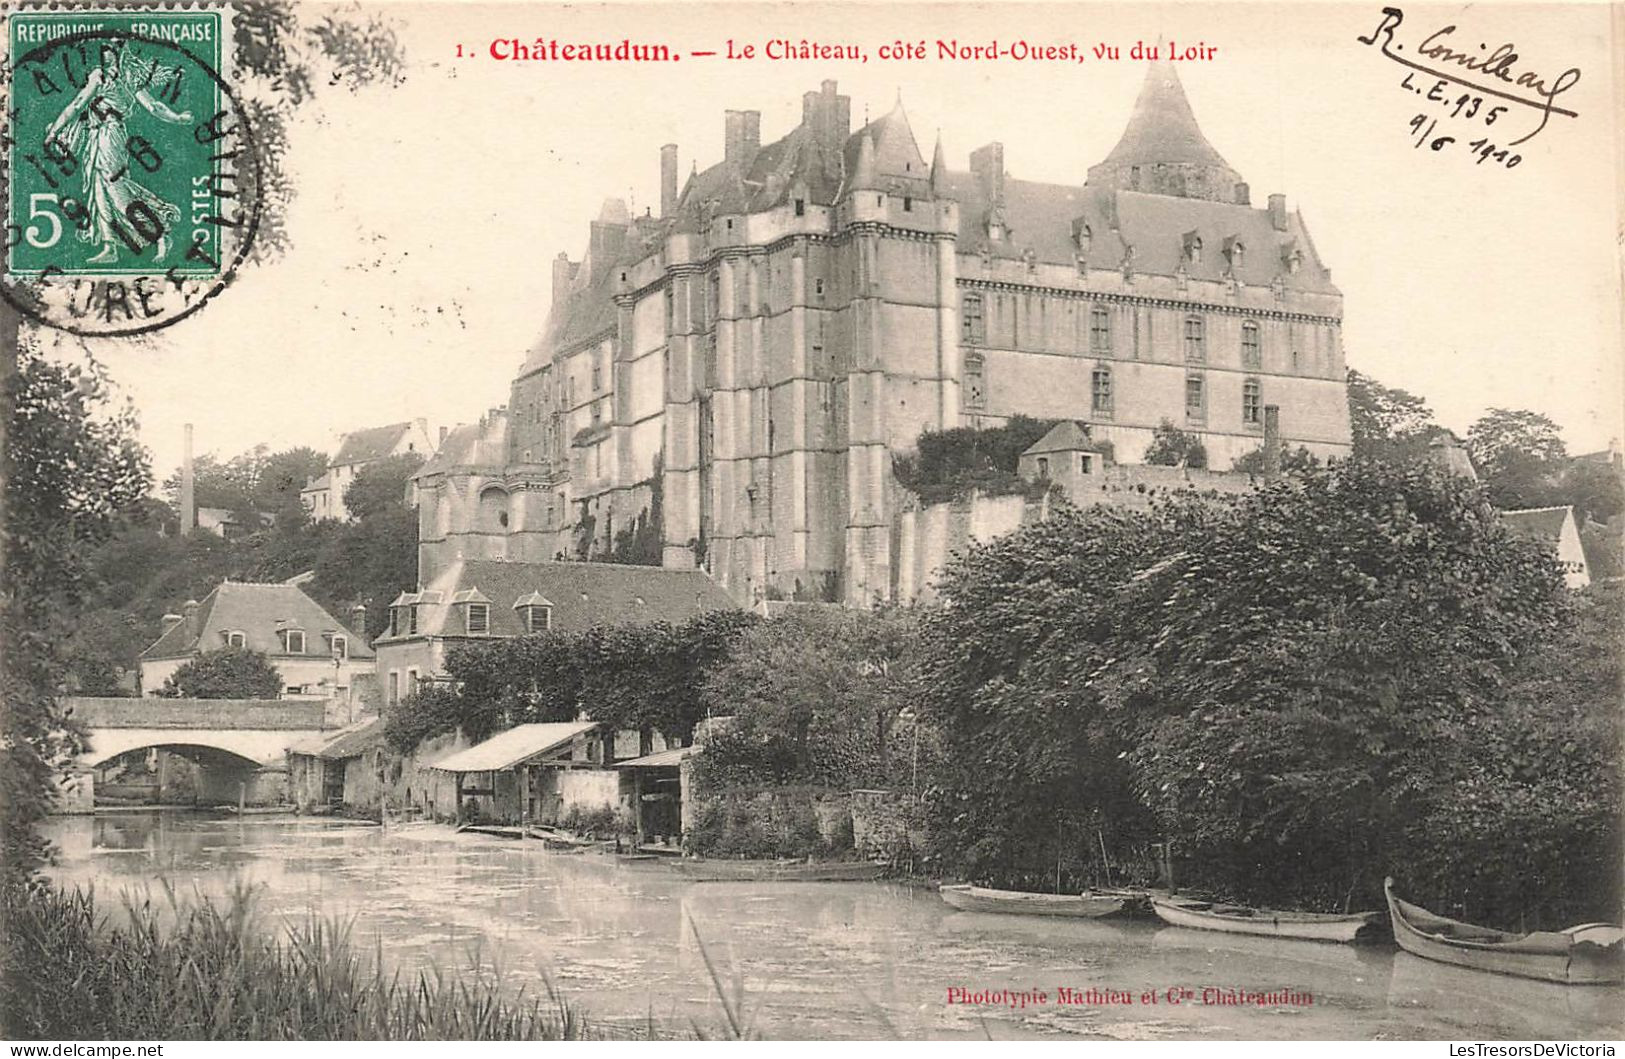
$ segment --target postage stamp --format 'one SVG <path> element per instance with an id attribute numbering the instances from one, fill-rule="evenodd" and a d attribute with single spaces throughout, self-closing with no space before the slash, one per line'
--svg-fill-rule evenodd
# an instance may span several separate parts
<path id="1" fill-rule="evenodd" d="M 21 311 L 44 324 L 83 334 L 139 334 L 174 322 L 195 311 L 224 287 L 251 244 L 259 210 L 252 135 L 229 81 L 229 16 L 224 10 L 147 8 L 138 10 L 19 10 L 6 17 L 10 93 L 5 154 L 8 178 L 4 293 Z"/>

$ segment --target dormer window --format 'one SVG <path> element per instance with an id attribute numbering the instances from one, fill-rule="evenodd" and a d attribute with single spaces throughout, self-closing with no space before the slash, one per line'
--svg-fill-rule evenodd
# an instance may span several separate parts
<path id="1" fill-rule="evenodd" d="M 1203 244 L 1201 238 L 1195 231 L 1185 233 L 1183 239 L 1184 259 L 1191 264 L 1199 264 L 1201 261 Z"/>
<path id="2" fill-rule="evenodd" d="M 1076 222 L 1074 228 L 1074 242 L 1079 251 L 1086 253 L 1090 250 L 1092 239 L 1092 232 L 1088 223 Z"/>
<path id="3" fill-rule="evenodd" d="M 526 633 L 535 634 L 551 630 L 553 604 L 538 592 L 533 592 L 516 600 L 514 608 Z"/>
<path id="4" fill-rule="evenodd" d="M 288 629 L 282 631 L 282 636 L 284 652 L 288 654 L 304 654 L 306 649 L 306 639 L 304 631 L 296 629 Z"/>
<path id="5" fill-rule="evenodd" d="M 1241 267 L 1244 261 L 1245 249 L 1244 244 L 1238 241 L 1232 245 L 1230 264 L 1233 270 Z"/>
<path id="6" fill-rule="evenodd" d="M 481 603 L 471 603 L 466 606 L 465 621 L 466 632 L 470 635 L 484 635 L 489 633 L 490 623 L 489 604 Z"/>
<path id="7" fill-rule="evenodd" d="M 241 649 L 246 647 L 246 636 L 244 632 L 239 630 L 232 630 L 224 633 L 225 642 L 228 648 Z"/>
<path id="8" fill-rule="evenodd" d="M 337 661 L 344 661 L 348 659 L 348 649 L 347 636 L 340 634 L 328 634 L 330 655 Z"/>
<path id="9" fill-rule="evenodd" d="M 1301 269 L 1303 262 L 1303 255 L 1301 250 L 1294 250 L 1288 255 L 1287 262 L 1288 273 L 1295 273 Z"/>

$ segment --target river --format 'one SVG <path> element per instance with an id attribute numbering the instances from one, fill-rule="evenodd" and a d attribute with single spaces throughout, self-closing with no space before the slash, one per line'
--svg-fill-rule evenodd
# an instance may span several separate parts
<path id="1" fill-rule="evenodd" d="M 312 818 L 260 817 L 243 820 L 167 811 L 55 818 L 47 831 L 61 851 L 53 876 L 65 885 L 94 883 L 102 898 L 165 880 L 184 893 L 222 894 L 241 881 L 256 886 L 260 911 L 268 917 L 338 916 L 352 921 L 355 938 L 403 969 L 483 967 L 534 993 L 549 981 L 593 1022 L 720 1033 L 725 1020 L 696 935 L 728 982 L 741 985 L 754 1031 L 768 1038 L 1024 1038 L 1068 1036 L 1126 1039 L 1585 1039 L 1622 1036 L 1625 991 L 1527 982 L 1430 963 L 1391 949 L 1239 938 L 1136 921 L 1049 921 L 950 911 L 929 889 L 886 883 L 694 883 L 657 864 L 548 852 L 538 845 L 467 834 L 429 823 L 390 828 Z M 947 1003 L 950 988 L 1047 992 L 1047 1002 L 1027 1005 Z M 1263 1006 L 1203 1003 L 1204 990 L 1299 993 L 1297 1002 Z M 1061 988 L 1111 992 L 1094 1003 L 1058 1002 Z"/>

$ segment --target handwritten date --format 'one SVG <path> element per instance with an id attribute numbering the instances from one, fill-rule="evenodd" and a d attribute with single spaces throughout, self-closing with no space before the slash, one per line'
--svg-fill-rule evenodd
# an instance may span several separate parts
<path id="1" fill-rule="evenodd" d="M 1415 137 L 1414 145 L 1418 150 L 1425 145 L 1434 152 L 1440 152 L 1459 141 L 1457 137 L 1446 134 L 1434 135 L 1438 122 L 1438 118 L 1431 118 L 1426 114 L 1417 114 L 1409 123 L 1411 132 Z M 1523 161 L 1521 155 L 1493 143 L 1485 136 L 1467 142 L 1465 148 L 1474 156 L 1475 164 L 1481 165 L 1488 161 L 1502 165 L 1507 169 L 1513 169 Z"/>

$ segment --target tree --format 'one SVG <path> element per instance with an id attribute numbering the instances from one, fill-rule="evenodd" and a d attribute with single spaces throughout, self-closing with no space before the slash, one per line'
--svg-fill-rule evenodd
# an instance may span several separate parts
<path id="1" fill-rule="evenodd" d="M 309 481 L 322 475 L 327 470 L 327 456 L 308 447 L 297 447 L 268 455 L 259 464 L 251 495 L 254 506 L 262 513 L 273 516 L 274 526 L 280 530 L 291 530 L 304 524 L 309 518 L 301 494 Z"/>
<path id="2" fill-rule="evenodd" d="M 345 489 L 344 498 L 345 505 L 353 518 L 362 519 L 405 507 L 412 477 L 423 463 L 422 454 L 408 452 L 391 456 L 367 465 L 360 471 Z"/>
<path id="3" fill-rule="evenodd" d="M 47 359 L 32 342 L 20 345 L 14 317 L 2 314 L 3 344 L 12 350 L 3 387 L 5 432 L 2 468 L 5 515 L 4 581 L 0 588 L 0 630 L 4 667 L 0 680 L 0 870 L 9 881 L 28 877 L 50 853 L 36 827 L 53 801 L 55 768 L 79 748 L 77 732 L 59 712 L 55 695 L 67 677 L 66 645 L 83 601 L 89 552 L 112 532 L 122 512 L 138 504 L 150 481 L 146 455 L 135 440 L 135 418 L 128 405 L 116 405 L 107 375 L 95 363 L 75 364 Z"/>
<path id="4" fill-rule="evenodd" d="M 1565 447 L 1556 424 L 1547 417 L 1530 411 L 1492 408 L 1468 429 L 1467 447 L 1493 501 L 1497 506 L 1508 509 L 1549 506 L 1565 502 L 1558 482 L 1568 466 Z"/>
<path id="5" fill-rule="evenodd" d="M 928 622 L 922 691 L 928 718 L 947 744 L 933 775 L 934 842 L 949 865 L 970 872 L 1057 856 L 1058 820 L 1030 807 L 1093 805 L 1128 844 L 1147 837 L 1132 818 L 1138 804 L 1184 854 L 1183 878 L 1260 903 L 1283 901 L 1328 908 L 1381 900 L 1380 878 L 1393 869 L 1431 896 L 1463 861 L 1445 836 L 1459 816 L 1463 784 L 1490 784 L 1524 772 L 1520 730 L 1561 731 L 1563 719 L 1536 697 L 1511 711 L 1508 692 L 1525 662 L 1558 647 L 1568 608 L 1559 567 L 1536 543 L 1511 536 L 1477 485 L 1424 462 L 1349 461 L 1304 471 L 1230 499 L 1170 498 L 1146 513 L 1062 510 L 1048 521 L 969 550 L 946 570 L 940 585 L 945 604 Z M 1589 865 L 1605 855 L 1599 814 L 1555 831 L 1573 792 L 1557 781 L 1520 786 L 1517 803 L 1476 822 L 1504 838 L 1488 870 L 1501 872 L 1501 889 L 1482 888 L 1466 907 L 1494 921 L 1516 920 L 1510 896 L 1552 907 L 1542 868 L 1507 859 L 1517 824 L 1548 828 L 1538 840 Z M 1539 760 L 1584 778 L 1605 766 L 1614 744 L 1542 742 Z"/>
<path id="6" fill-rule="evenodd" d="M 1280 470 L 1288 473 L 1320 466 L 1320 461 L 1304 446 L 1300 446 L 1295 449 L 1283 448 L 1280 461 Z M 1264 451 L 1262 446 L 1246 453 L 1234 461 L 1231 469 L 1235 472 L 1261 476 L 1265 471 Z"/>
<path id="7" fill-rule="evenodd" d="M 1375 379 L 1350 368 L 1347 373 L 1347 386 L 1353 455 L 1358 458 L 1395 460 L 1414 459 L 1426 455 L 1429 443 L 1444 429 L 1436 424 L 1425 400 L 1402 389 L 1386 387 Z"/>
<path id="8" fill-rule="evenodd" d="M 1058 422 L 1016 415 L 1001 426 L 988 428 L 963 427 L 921 433 L 915 454 L 894 457 L 893 464 L 898 481 L 928 504 L 948 501 L 976 491 L 991 495 L 1020 492 L 1027 487 L 1017 474 L 1020 454 L 1044 436 Z"/>
<path id="9" fill-rule="evenodd" d="M 889 741 L 900 710 L 910 702 L 911 658 L 917 633 L 917 621 L 908 611 L 872 612 L 799 607 L 779 618 L 750 626 L 703 676 L 702 697 L 709 715 L 733 717 L 732 725 L 709 746 L 701 769 L 711 784 L 806 783 L 846 789 L 890 784 L 895 757 Z"/>
<path id="10" fill-rule="evenodd" d="M 1154 431 L 1153 438 L 1145 453 L 1144 460 L 1147 464 L 1205 469 L 1208 462 L 1205 446 L 1196 435 L 1177 428 L 1165 418 Z"/>
<path id="11" fill-rule="evenodd" d="M 202 653 L 179 667 L 171 674 L 157 694 L 162 697 L 178 697 L 208 699 L 267 699 L 279 697 L 283 686 L 281 674 L 263 653 L 248 648 L 228 648 Z"/>

